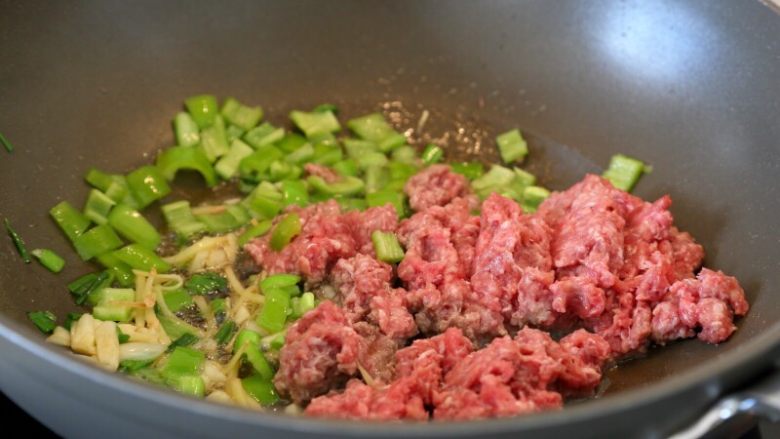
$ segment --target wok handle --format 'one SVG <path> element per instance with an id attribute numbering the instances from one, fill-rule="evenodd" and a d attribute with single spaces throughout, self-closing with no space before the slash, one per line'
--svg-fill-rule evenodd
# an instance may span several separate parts
<path id="1" fill-rule="evenodd" d="M 672 435 L 669 439 L 698 439 L 714 431 L 720 426 L 739 415 L 748 415 L 754 418 L 764 419 L 774 423 L 780 421 L 780 371 L 776 370 L 767 377 L 747 389 L 726 396 L 719 400 L 692 425 Z"/>

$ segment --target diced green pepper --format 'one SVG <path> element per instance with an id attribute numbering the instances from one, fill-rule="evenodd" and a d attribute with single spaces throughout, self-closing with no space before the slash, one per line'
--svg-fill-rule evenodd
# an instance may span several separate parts
<path id="1" fill-rule="evenodd" d="M 378 259 L 385 262 L 392 263 L 400 262 L 404 256 L 404 252 L 400 245 L 397 238 L 393 232 L 384 232 L 377 230 L 371 234 L 373 246 Z"/>
<path id="2" fill-rule="evenodd" d="M 613 186 L 629 193 L 645 170 L 645 164 L 639 160 L 620 154 L 611 157 L 608 169 L 604 172 L 603 177 L 611 182 Z"/>
<path id="3" fill-rule="evenodd" d="M 143 166 L 128 174 L 126 178 L 130 192 L 138 203 L 140 208 L 144 208 L 153 202 L 168 195 L 171 190 L 166 180 L 160 171 L 154 166 Z"/>
<path id="4" fill-rule="evenodd" d="M 108 222 L 120 235 L 149 249 L 154 249 L 161 243 L 161 238 L 155 227 L 150 223 L 137 211 L 121 204 L 113 208 L 108 217 Z"/>
<path id="5" fill-rule="evenodd" d="M 171 265 L 166 262 L 152 251 L 137 244 L 130 244 L 118 250 L 113 253 L 119 260 L 127 264 L 132 268 L 145 271 L 149 271 L 154 268 L 160 273 L 164 273 L 170 270 Z"/>
<path id="6" fill-rule="evenodd" d="M 265 301 L 261 310 L 257 318 L 257 324 L 265 330 L 271 333 L 275 333 L 284 329 L 285 323 L 290 310 L 290 297 L 288 293 L 280 289 L 272 289 L 264 292 Z"/>
<path id="7" fill-rule="evenodd" d="M 157 167 L 165 178 L 172 181 L 179 170 L 186 169 L 193 170 L 197 172 L 202 176 L 209 187 L 216 185 L 218 183 L 218 179 L 209 159 L 201 146 L 175 146 L 164 150 L 158 155 L 156 163 Z"/>
<path id="8" fill-rule="evenodd" d="M 199 128 L 203 129 L 214 124 L 215 120 L 218 115 L 218 107 L 216 98 L 212 95 L 203 95 L 193 96 L 185 100 L 185 105 L 189 113 Z"/>
<path id="9" fill-rule="evenodd" d="M 258 124 L 262 118 L 263 114 L 262 108 L 259 106 L 253 107 L 245 106 L 233 98 L 228 98 L 223 104 L 221 111 L 222 116 L 230 123 L 241 128 L 241 129 L 245 131 L 249 130 Z"/>
<path id="10" fill-rule="evenodd" d="M 301 229 L 300 217 L 296 213 L 291 213 L 287 215 L 277 224 L 272 233 L 270 241 L 271 248 L 276 251 L 280 251 L 296 236 L 300 233 Z"/>
<path id="11" fill-rule="evenodd" d="M 175 117 L 173 123 L 177 144 L 181 146 L 192 146 L 197 145 L 200 141 L 199 127 L 189 113 L 180 112 Z"/>
<path id="12" fill-rule="evenodd" d="M 497 136 L 496 140 L 502 160 L 507 164 L 521 160 L 528 154 L 528 147 L 519 130 L 514 129 Z"/>
<path id="13" fill-rule="evenodd" d="M 78 236 L 73 243 L 76 250 L 80 257 L 84 260 L 88 260 L 94 257 L 118 248 L 122 245 L 122 241 L 110 226 L 106 225 L 98 225 Z"/>

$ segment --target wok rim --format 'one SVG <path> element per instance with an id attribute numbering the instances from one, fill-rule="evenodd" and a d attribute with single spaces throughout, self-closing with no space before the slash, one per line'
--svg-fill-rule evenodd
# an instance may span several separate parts
<path id="1" fill-rule="evenodd" d="M 616 395 L 597 399 L 563 409 L 507 418 L 449 422 L 391 423 L 394 434 L 446 437 L 505 433 L 515 431 L 535 431 L 564 424 L 572 424 L 609 418 L 629 409 L 635 409 L 675 397 L 736 371 L 752 363 L 754 368 L 772 364 L 772 351 L 780 351 L 780 322 L 776 322 L 756 337 L 717 361 L 704 362 L 680 374 L 640 388 L 628 389 Z M 54 368 L 61 369 L 93 384 L 168 408 L 214 419 L 258 428 L 269 427 L 302 433 L 369 435 L 387 431 L 387 422 L 362 422 L 286 416 L 215 403 L 189 397 L 128 378 L 121 374 L 106 371 L 80 360 L 59 347 L 40 340 L 35 340 L 24 334 L 31 330 L 0 314 L 0 337 Z M 709 390 L 713 401 L 724 391 L 718 383 Z"/>

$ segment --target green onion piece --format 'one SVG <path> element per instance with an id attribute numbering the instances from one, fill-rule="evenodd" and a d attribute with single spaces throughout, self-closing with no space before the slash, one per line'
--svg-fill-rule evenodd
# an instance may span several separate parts
<path id="1" fill-rule="evenodd" d="M 536 177 L 532 174 L 522 169 L 515 167 L 513 170 L 515 174 L 515 181 L 524 187 L 534 185 L 536 181 Z"/>
<path id="2" fill-rule="evenodd" d="M 389 177 L 387 168 L 378 166 L 371 166 L 365 169 L 364 177 L 365 181 L 365 189 L 366 193 L 372 193 L 384 188 L 388 181 Z"/>
<path id="3" fill-rule="evenodd" d="M 246 198 L 242 204 L 244 205 L 255 218 L 270 219 L 276 216 L 282 209 L 284 207 L 282 203 L 281 194 L 279 194 L 279 199 L 276 199 L 262 195 L 258 195 L 253 193 Z"/>
<path id="4" fill-rule="evenodd" d="M 223 293 L 227 291 L 228 284 L 226 279 L 222 276 L 216 273 L 209 272 L 193 274 L 184 284 L 184 288 L 191 294 L 198 295 L 203 295 L 214 292 Z"/>
<path id="5" fill-rule="evenodd" d="M 135 276 L 132 271 L 132 268 L 127 264 L 118 259 L 113 253 L 104 253 L 96 257 L 97 262 L 106 268 L 115 279 L 120 286 L 129 287 L 134 285 Z"/>
<path id="6" fill-rule="evenodd" d="M 233 348 L 233 352 L 237 351 L 246 344 L 257 346 L 260 342 L 260 334 L 254 331 L 247 329 L 241 329 L 236 337 Z"/>
<path id="7" fill-rule="evenodd" d="M 72 241 L 84 233 L 89 226 L 90 222 L 85 216 L 65 200 L 50 209 L 50 215 L 68 238 Z"/>
<path id="8" fill-rule="evenodd" d="M 68 330 L 70 330 L 73 323 L 77 322 L 83 314 L 81 313 L 77 313 L 71 312 L 66 315 L 66 318 L 63 324 L 63 327 Z"/>
<path id="9" fill-rule="evenodd" d="M 465 176 L 468 180 L 473 180 L 478 178 L 484 174 L 484 167 L 482 163 L 476 162 L 457 162 L 450 164 L 453 172 L 458 173 Z"/>
<path id="10" fill-rule="evenodd" d="M 229 124 L 225 131 L 228 144 L 231 144 L 233 141 L 241 139 L 245 132 L 243 129 L 235 125 Z"/>
<path id="11" fill-rule="evenodd" d="M 405 216 L 405 194 L 401 192 L 389 190 L 381 190 L 366 195 L 367 207 L 380 207 L 389 203 L 393 205 L 398 216 L 401 217 Z"/>
<path id="12" fill-rule="evenodd" d="M 161 207 L 162 212 L 170 229 L 182 237 L 187 238 L 195 234 L 200 233 L 206 230 L 206 226 L 202 223 L 198 221 L 192 213 L 190 204 L 186 199 L 172 203 L 166 204 Z"/>
<path id="13" fill-rule="evenodd" d="M 424 164 L 429 165 L 440 162 L 443 157 L 444 152 L 443 149 L 433 144 L 428 144 L 424 150 L 421 157 Z"/>
<path id="14" fill-rule="evenodd" d="M 0 142 L 4 147 L 7 151 L 8 153 L 12 153 L 14 149 L 13 145 L 8 140 L 1 132 L 0 134 Z"/>
<path id="15" fill-rule="evenodd" d="M 154 268 L 160 273 L 164 273 L 170 270 L 171 265 L 165 261 L 152 251 L 137 244 L 130 244 L 118 250 L 113 253 L 118 259 L 127 264 L 132 268 L 144 271 L 149 271 Z"/>
<path id="16" fill-rule="evenodd" d="M 118 371 L 125 373 L 132 374 L 151 365 L 155 361 L 153 358 L 148 360 L 124 360 L 119 363 Z"/>
<path id="17" fill-rule="evenodd" d="M 212 214 L 195 215 L 195 218 L 206 226 L 207 230 L 212 233 L 224 233 L 241 227 L 248 222 L 251 218 L 248 212 L 240 205 L 235 204 L 226 206 L 223 212 Z"/>
<path id="18" fill-rule="evenodd" d="M 26 263 L 30 263 L 31 259 L 30 255 L 27 250 L 24 242 L 20 235 L 13 229 L 8 218 L 5 218 L 5 227 L 8 234 L 11 238 L 13 243 L 22 259 Z"/>
<path id="19" fill-rule="evenodd" d="M 199 173 L 204 179 L 207 185 L 211 187 L 218 183 L 218 179 L 210 161 L 204 151 L 200 146 L 175 146 L 164 150 L 157 157 L 156 165 L 164 177 L 170 181 L 174 180 L 175 176 L 179 170 L 186 169 L 193 170 Z"/>
<path id="20" fill-rule="evenodd" d="M 110 278 L 108 273 L 104 271 L 105 272 L 92 273 L 85 275 L 68 284 L 68 289 L 74 297 L 76 304 L 81 305 L 96 291 L 105 287 Z"/>
<path id="21" fill-rule="evenodd" d="M 603 173 L 603 177 L 610 181 L 613 186 L 629 193 L 645 170 L 645 164 L 639 160 L 627 156 L 622 154 L 618 154 L 611 157 L 608 169 Z"/>
<path id="22" fill-rule="evenodd" d="M 236 324 L 232 321 L 228 320 L 221 325 L 214 338 L 218 345 L 224 345 L 228 343 L 235 332 L 238 328 Z"/>
<path id="23" fill-rule="evenodd" d="M 120 328 L 117 326 L 116 328 L 117 336 L 119 343 L 122 344 L 129 342 L 130 338 L 130 336 L 122 332 Z"/>
<path id="24" fill-rule="evenodd" d="M 187 292 L 182 289 L 178 289 L 172 291 L 166 292 L 163 296 L 166 304 L 171 311 L 175 313 L 179 311 L 184 308 L 189 307 L 193 303 L 193 299 Z"/>
<path id="25" fill-rule="evenodd" d="M 319 134 L 329 132 L 338 132 L 341 128 L 336 116 L 330 111 L 314 112 L 309 113 L 300 111 L 292 111 L 289 116 L 296 126 L 308 137 Z"/>
<path id="26" fill-rule="evenodd" d="M 399 243 L 397 238 L 393 232 L 383 232 L 376 229 L 371 236 L 373 245 L 378 259 L 385 262 L 392 263 L 400 262 L 404 256 L 404 252 Z"/>
<path id="27" fill-rule="evenodd" d="M 165 379 L 165 382 L 169 387 L 178 392 L 187 395 L 202 398 L 206 393 L 206 383 L 200 375 L 177 375 Z"/>
<path id="28" fill-rule="evenodd" d="M 496 140 L 502 160 L 506 163 L 511 163 L 517 161 L 521 161 L 528 153 L 528 147 L 519 130 L 515 129 L 496 136 Z"/>
<path id="29" fill-rule="evenodd" d="M 214 124 L 215 120 L 218 115 L 218 107 L 216 98 L 212 95 L 196 95 L 185 100 L 185 105 L 189 113 L 194 121 L 201 130 Z"/>
<path id="30" fill-rule="evenodd" d="M 260 343 L 260 335 L 256 332 L 244 329 L 237 334 L 233 348 L 233 353 L 239 350 L 243 347 L 245 351 L 245 357 L 259 375 L 269 380 L 273 378 L 274 372 L 267 360 L 260 351 L 258 347 Z"/>
<path id="31" fill-rule="evenodd" d="M 121 176 L 108 174 L 99 170 L 95 168 L 90 168 L 90 169 L 85 176 L 85 180 L 91 185 L 96 188 L 102 191 L 106 191 L 111 183 L 115 182 L 117 177 L 122 178 Z"/>
<path id="32" fill-rule="evenodd" d="M 515 177 L 515 173 L 510 169 L 497 165 L 492 165 L 489 171 L 482 176 L 472 181 L 472 186 L 475 191 L 480 192 L 492 189 L 509 185 Z"/>
<path id="33" fill-rule="evenodd" d="M 384 117 L 378 113 L 374 113 L 350 120 L 347 124 L 350 129 L 360 138 L 376 143 L 382 152 L 386 152 L 390 151 L 406 142 L 406 138 L 401 134 L 396 132 L 386 121 Z"/>
<path id="34" fill-rule="evenodd" d="M 261 339 L 261 344 L 262 348 L 266 351 L 275 350 L 277 351 L 283 347 L 285 342 L 285 332 L 281 332 L 276 334 L 272 334 Z"/>
<path id="35" fill-rule="evenodd" d="M 115 201 L 103 193 L 96 189 L 92 189 L 89 194 L 87 201 L 84 208 L 84 216 L 88 218 L 97 224 L 105 224 L 107 221 L 107 215 L 115 204 Z"/>
<path id="36" fill-rule="evenodd" d="M 355 158 L 359 168 L 364 169 L 371 167 L 382 167 L 387 165 L 388 161 L 387 157 L 383 153 L 374 151 L 368 151 L 363 154 Z"/>
<path id="37" fill-rule="evenodd" d="M 178 145 L 183 146 L 192 146 L 197 145 L 200 141 L 199 127 L 193 119 L 188 113 L 180 112 L 175 117 L 173 122 L 176 140 Z"/>
<path id="38" fill-rule="evenodd" d="M 407 180 L 412 176 L 418 172 L 418 168 L 415 166 L 407 163 L 395 162 L 391 162 L 388 164 L 389 176 L 390 180 L 401 181 L 405 182 Z"/>
<path id="39" fill-rule="evenodd" d="M 268 178 L 269 171 L 271 164 L 278 160 L 282 159 L 284 155 L 282 151 L 271 145 L 265 145 L 260 147 L 255 151 L 241 160 L 238 168 L 242 178 L 250 179 L 257 182 Z"/>
<path id="40" fill-rule="evenodd" d="M 535 212 L 540 204 L 550 195 L 550 191 L 545 188 L 537 186 L 529 186 L 524 189 L 522 206 L 524 210 L 529 213 Z"/>
<path id="41" fill-rule="evenodd" d="M 364 199 L 354 198 L 344 198 L 338 197 L 336 199 L 339 204 L 342 211 L 360 210 L 360 211 L 364 210 L 368 207 L 367 203 Z"/>
<path id="42" fill-rule="evenodd" d="M 220 313 L 224 313 L 227 311 L 226 304 L 226 300 L 223 298 L 217 298 L 209 301 L 209 306 L 212 312 L 216 315 Z"/>
<path id="43" fill-rule="evenodd" d="M 254 375 L 243 379 L 242 378 L 241 382 L 244 389 L 248 394 L 263 406 L 271 406 L 277 403 L 280 399 L 275 389 L 271 380 L 266 379 L 259 375 Z"/>
<path id="44" fill-rule="evenodd" d="M 320 104 L 313 109 L 312 112 L 330 112 L 334 114 L 338 114 L 338 108 L 337 106 L 333 104 L 323 103 L 324 104 Z"/>
<path id="45" fill-rule="evenodd" d="M 270 333 L 275 333 L 284 329 L 287 316 L 290 311 L 290 295 L 285 291 L 281 289 L 272 289 L 264 292 L 265 301 L 256 322 L 259 326 Z"/>
<path id="46" fill-rule="evenodd" d="M 304 206 L 308 204 L 308 195 L 305 183 L 303 181 L 289 180 L 281 182 L 281 190 L 283 197 L 283 204 L 285 207 L 293 204 Z"/>
<path id="47" fill-rule="evenodd" d="M 312 175 L 307 178 L 307 181 L 315 191 L 333 196 L 338 195 L 346 196 L 361 193 L 365 185 L 363 181 L 356 177 L 347 176 L 337 181 L 328 184 L 322 177 Z"/>
<path id="48" fill-rule="evenodd" d="M 73 244 L 80 257 L 84 260 L 88 260 L 99 255 L 119 248 L 122 244 L 121 240 L 110 226 L 106 225 L 98 225 L 87 231 L 73 241 Z"/>
<path id="49" fill-rule="evenodd" d="M 404 145 L 394 150 L 391 155 L 391 159 L 396 162 L 405 163 L 415 165 L 417 161 L 417 154 L 414 148 L 408 145 Z"/>
<path id="50" fill-rule="evenodd" d="M 259 339 L 257 343 L 251 343 L 245 347 L 245 356 L 248 362 L 250 363 L 257 374 L 269 380 L 273 378 L 274 373 L 273 369 L 258 347 Z"/>
<path id="51" fill-rule="evenodd" d="M 292 274 L 275 274 L 267 277 L 260 282 L 260 287 L 263 292 L 275 289 L 281 289 L 292 286 L 297 288 L 297 284 L 302 280 L 300 276 Z"/>
<path id="52" fill-rule="evenodd" d="M 245 230 L 238 238 L 238 244 L 242 247 L 250 241 L 257 237 L 265 235 L 270 229 L 273 223 L 269 220 L 265 220 L 253 225 Z"/>
<path id="53" fill-rule="evenodd" d="M 160 244 L 161 238 L 155 227 L 150 223 L 137 211 L 126 206 L 120 204 L 111 211 L 108 218 L 109 225 L 115 229 L 120 235 L 149 249 L 154 249 Z"/>
<path id="54" fill-rule="evenodd" d="M 314 150 L 313 146 L 309 143 L 305 143 L 297 149 L 289 153 L 285 158 L 287 162 L 295 164 L 301 164 L 310 161 L 314 156 Z"/>
<path id="55" fill-rule="evenodd" d="M 315 298 L 312 292 L 306 292 L 299 297 L 295 297 L 291 299 L 291 305 L 293 310 L 292 315 L 295 318 L 299 318 L 307 312 L 315 307 Z"/>
<path id="56" fill-rule="evenodd" d="M 288 153 L 292 152 L 296 150 L 302 146 L 307 143 L 306 138 L 296 133 L 287 133 L 282 139 L 282 140 L 276 143 L 276 146 L 283 151 Z"/>
<path id="57" fill-rule="evenodd" d="M 193 344 L 198 341 L 198 337 L 190 333 L 186 333 L 175 339 L 171 344 L 170 344 L 166 350 L 166 352 L 172 352 L 178 348 L 183 347 L 189 346 Z"/>
<path id="58" fill-rule="evenodd" d="M 237 139 L 232 141 L 230 148 L 227 154 L 220 158 L 217 162 L 214 167 L 217 173 L 224 179 L 229 179 L 235 175 L 243 159 L 251 155 L 254 151 L 252 148 L 240 140 Z"/>
<path id="59" fill-rule="evenodd" d="M 271 248 L 276 251 L 280 251 L 296 236 L 300 233 L 301 229 L 300 217 L 296 213 L 291 213 L 287 215 L 277 224 L 272 233 L 270 241 Z"/>
<path id="60" fill-rule="evenodd" d="M 359 169 L 357 163 L 354 159 L 346 159 L 337 162 L 332 165 L 332 169 L 333 169 L 341 175 L 347 177 L 345 176 L 350 176 L 354 177 L 358 175 Z"/>
<path id="61" fill-rule="evenodd" d="M 225 127 L 224 120 L 221 116 L 216 116 L 212 125 L 203 129 L 200 134 L 201 140 L 200 144 L 209 162 L 212 163 L 218 158 L 226 154 L 229 150 L 229 146 L 228 139 Z"/>
<path id="62" fill-rule="evenodd" d="M 369 153 L 376 153 L 378 148 L 373 142 L 368 141 L 364 140 L 350 139 L 345 139 L 343 142 L 345 151 L 349 157 L 357 161 L 363 156 Z"/>
<path id="63" fill-rule="evenodd" d="M 27 313 L 27 316 L 38 329 L 45 334 L 50 334 L 55 329 L 56 325 L 56 316 L 50 311 L 35 311 Z"/>
<path id="64" fill-rule="evenodd" d="M 96 298 L 90 297 L 90 301 L 97 301 L 97 305 L 93 307 L 92 313 L 98 320 L 125 322 L 132 320 L 133 307 L 130 303 L 135 300 L 135 290 L 128 288 L 102 288 Z"/>
<path id="65" fill-rule="evenodd" d="M 269 168 L 269 179 L 274 182 L 286 179 L 297 179 L 302 173 L 302 169 L 298 166 L 282 161 L 277 160 L 272 163 Z"/>
<path id="66" fill-rule="evenodd" d="M 143 166 L 128 174 L 126 178 L 130 192 L 138 202 L 139 208 L 143 208 L 155 201 L 168 195 L 171 190 L 162 173 L 155 166 Z"/>
<path id="67" fill-rule="evenodd" d="M 31 253 L 41 264 L 50 271 L 56 273 L 60 272 L 63 268 L 65 264 L 65 260 L 63 258 L 53 251 L 48 249 L 34 249 Z"/>
<path id="68" fill-rule="evenodd" d="M 194 349 L 182 346 L 177 346 L 172 352 L 162 370 L 163 374 L 171 376 L 176 375 L 189 375 L 198 373 L 200 368 L 205 361 L 205 357 L 204 353 Z"/>
<path id="69" fill-rule="evenodd" d="M 249 130 L 258 124 L 263 116 L 263 111 L 260 106 L 252 107 L 245 106 L 233 98 L 228 98 L 224 103 L 221 112 L 222 116 L 230 123 L 239 127 L 245 131 Z"/>
<path id="70" fill-rule="evenodd" d="M 243 136 L 243 140 L 248 144 L 256 149 L 266 145 L 270 145 L 279 141 L 284 137 L 285 133 L 284 128 L 277 128 L 267 122 L 266 122 L 250 130 Z"/>
<path id="71" fill-rule="evenodd" d="M 331 146 L 323 144 L 315 144 L 314 149 L 314 155 L 311 161 L 314 163 L 331 166 L 343 159 L 343 153 L 341 147 L 337 146 Z"/>

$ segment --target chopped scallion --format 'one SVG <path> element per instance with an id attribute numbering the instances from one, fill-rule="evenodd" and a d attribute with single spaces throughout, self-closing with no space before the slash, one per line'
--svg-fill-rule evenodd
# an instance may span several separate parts
<path id="1" fill-rule="evenodd" d="M 8 218 L 5 218 L 5 226 L 6 230 L 19 254 L 25 263 L 31 263 L 31 258 L 24 241 L 20 235 L 13 229 Z"/>
<path id="2" fill-rule="evenodd" d="M 378 259 L 385 262 L 392 263 L 400 262 L 404 256 L 404 252 L 400 245 L 397 238 L 393 232 L 384 232 L 377 230 L 372 233 L 371 236 L 374 248 Z"/>
<path id="3" fill-rule="evenodd" d="M 37 311 L 33 312 L 29 312 L 27 316 L 38 329 L 45 334 L 50 334 L 55 329 L 56 325 L 56 316 L 50 311 Z"/>
<path id="4" fill-rule="evenodd" d="M 60 272 L 63 268 L 65 264 L 65 260 L 63 258 L 53 251 L 48 249 L 34 249 L 31 253 L 43 266 L 52 272 L 56 273 Z"/>

